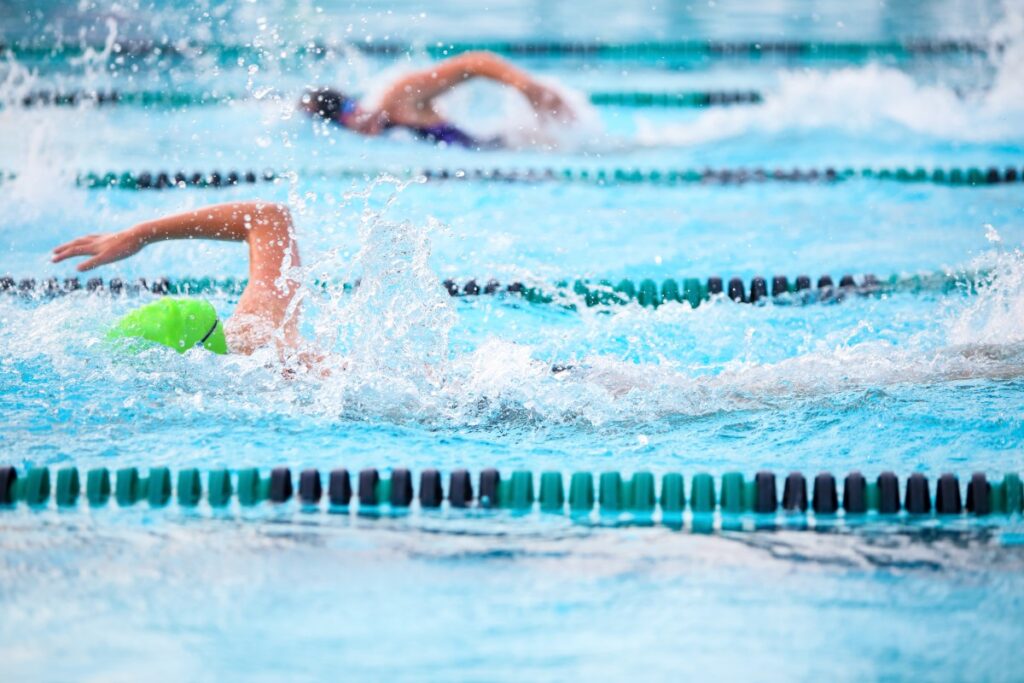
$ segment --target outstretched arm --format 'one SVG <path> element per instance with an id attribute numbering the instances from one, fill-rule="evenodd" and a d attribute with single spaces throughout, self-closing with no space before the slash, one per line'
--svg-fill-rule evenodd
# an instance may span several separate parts
<path id="1" fill-rule="evenodd" d="M 382 103 L 383 109 L 398 108 L 410 102 L 421 107 L 429 107 L 432 100 L 462 83 L 476 77 L 484 78 L 505 84 L 518 90 L 526 97 L 537 112 L 543 115 L 566 119 L 574 118 L 572 111 L 557 93 L 538 82 L 527 73 L 494 54 L 486 51 L 474 51 L 444 60 L 427 69 L 409 75 L 397 81 L 387 92 Z"/>
<path id="2" fill-rule="evenodd" d="M 255 327 L 283 329 L 287 340 L 296 340 L 298 311 L 289 311 L 289 306 L 298 289 L 298 283 L 288 277 L 287 270 L 299 265 L 299 255 L 290 213 L 286 207 L 276 203 L 238 202 L 211 206 L 141 223 L 120 232 L 84 236 L 57 247 L 53 253 L 53 263 L 80 256 L 92 257 L 76 266 L 79 271 L 85 271 L 132 256 L 148 244 L 165 240 L 184 239 L 206 239 L 245 242 L 249 245 L 249 282 L 235 310 L 235 318 L 255 321 Z M 265 341 L 265 334 L 257 333 L 252 322 L 244 325 L 240 341 L 244 351 Z"/>

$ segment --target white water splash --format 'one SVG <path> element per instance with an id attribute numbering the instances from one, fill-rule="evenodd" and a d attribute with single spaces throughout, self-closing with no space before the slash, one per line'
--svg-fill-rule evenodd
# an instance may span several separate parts
<path id="1" fill-rule="evenodd" d="M 573 114 L 572 120 L 564 122 L 537 114 L 527 100 L 518 92 L 506 87 L 480 83 L 458 88 L 439 99 L 439 108 L 442 112 L 479 139 L 501 138 L 509 148 L 542 151 L 570 151 L 608 146 L 600 116 L 585 93 L 572 89 L 552 78 L 537 79 L 561 97 Z"/>
<path id="2" fill-rule="evenodd" d="M 67 143 L 66 131 L 76 129 L 81 111 L 95 106 L 88 98 L 82 98 L 74 108 L 64 108 L 41 115 L 39 108 L 21 106 L 22 99 L 34 92 L 62 92 L 67 77 L 59 73 L 44 80 L 35 69 L 28 69 L 8 53 L 0 72 L 5 74 L 0 84 L 0 130 L 18 134 L 0 136 L 0 173 L 10 173 L 15 177 L 5 182 L 5 197 L 23 217 L 34 218 L 55 204 L 79 206 L 85 202 L 80 198 L 69 198 L 67 188 L 73 186 L 77 176 L 75 146 Z M 103 47 L 98 50 L 88 45 L 81 55 L 67 60 L 77 84 L 74 89 L 95 92 L 116 55 L 118 24 L 112 17 L 104 22 L 106 30 Z"/>
<path id="3" fill-rule="evenodd" d="M 970 267 L 986 271 L 988 275 L 977 297 L 971 300 L 970 304 L 949 317 L 948 324 L 948 343 L 955 347 L 985 349 L 991 347 L 1004 347 L 1015 348 L 1024 344 L 1024 253 L 1019 248 L 1008 250 L 991 252 L 973 262 Z"/>

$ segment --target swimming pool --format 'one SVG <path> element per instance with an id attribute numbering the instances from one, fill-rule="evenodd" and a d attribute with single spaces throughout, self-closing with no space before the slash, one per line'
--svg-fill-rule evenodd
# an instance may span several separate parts
<path id="1" fill-rule="evenodd" d="M 18 49 L 1 65 L 0 152 L 4 214 L 0 272 L 16 279 L 72 276 L 72 266 L 49 264 L 50 248 L 83 231 L 115 229 L 177 209 L 257 196 L 292 206 L 305 260 L 307 335 L 352 359 L 352 369 L 328 379 L 290 378 L 256 359 L 153 352 L 129 359 L 105 350 L 102 333 L 147 294 L 0 295 L 1 465 L 51 468 L 108 469 L 168 467 L 206 472 L 249 467 L 307 469 L 348 471 L 410 469 L 439 471 L 447 494 L 451 471 L 531 472 L 539 494 L 541 472 L 642 472 L 683 474 L 688 501 L 696 474 L 744 473 L 788 472 L 848 474 L 926 473 L 933 493 L 940 474 L 984 472 L 993 483 L 1022 470 L 1024 261 L 1021 183 L 966 185 L 853 177 L 844 180 L 662 183 L 460 180 L 421 182 L 376 177 L 379 170 L 972 168 L 1022 169 L 1019 8 L 1000 4 L 916 3 L 868 11 L 825 1 L 810 12 L 801 5 L 589 10 L 497 3 L 484 13 L 462 2 L 434 8 L 400 1 L 375 10 L 241 3 L 217 8 L 169 1 L 157 9 L 2 8 L 4 45 L 87 40 L 101 51 L 81 56 Z M 298 505 L 200 505 L 88 504 L 84 492 L 74 507 L 17 505 L 0 510 L 0 648 L 12 680 L 273 678 L 520 679 L 701 677 L 775 679 L 1019 679 L 1023 580 L 1021 515 L 836 518 L 797 514 L 715 516 L 711 534 L 686 510 L 682 531 L 654 516 L 472 509 L 339 511 Z M 290 112 L 304 84 L 333 82 L 365 92 L 372 73 L 400 69 L 405 56 L 356 51 L 319 59 L 290 55 L 306 43 L 411 44 L 414 65 L 434 41 L 489 43 L 799 42 L 896 44 L 910 40 L 998 41 L 999 51 L 819 58 L 806 53 L 746 54 L 513 55 L 513 59 L 576 90 L 585 114 L 579 130 L 552 132 L 558 145 L 531 144 L 521 103 L 480 86 L 448 100 L 455 117 L 482 110 L 478 127 L 521 135 L 522 149 L 477 153 L 320 130 Z M 983 274 L 980 289 L 905 291 L 798 305 L 789 302 L 589 306 L 571 294 L 573 281 L 741 278 L 830 274 L 845 275 Z M 95 274 L 105 278 L 244 277 L 246 257 L 237 245 L 163 244 Z M 281 180 L 233 187 L 137 190 L 76 188 L 79 174 L 265 171 Z M 88 90 L 231 95 L 230 103 L 19 107 L 26 93 Z M 589 92 L 757 91 L 763 104 L 695 108 L 585 105 Z M 447 278 L 570 288 L 563 301 L 533 304 L 516 295 L 449 297 L 440 283 Z M 154 56 L 152 46 L 184 37 L 208 47 L 200 54 Z M 110 35 L 139 46 L 141 57 L 101 47 Z M 254 62 L 229 47 L 271 44 Z M 229 313 L 236 296 L 215 292 L 214 305 Z M 313 284 L 360 282 L 354 291 Z"/>

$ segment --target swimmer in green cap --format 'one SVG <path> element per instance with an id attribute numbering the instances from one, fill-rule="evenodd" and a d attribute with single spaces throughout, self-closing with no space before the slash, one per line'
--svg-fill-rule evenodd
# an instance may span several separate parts
<path id="1" fill-rule="evenodd" d="M 226 354 L 228 349 L 224 328 L 212 304 L 205 300 L 190 298 L 177 298 L 167 297 L 135 309 L 120 319 L 108 334 L 108 339 L 133 339 L 142 340 L 141 344 L 131 346 L 143 347 L 153 343 L 164 345 L 181 353 L 198 346 L 219 354 Z"/>
<path id="2" fill-rule="evenodd" d="M 90 258 L 76 266 L 80 272 L 128 258 L 150 243 L 178 239 L 205 239 L 246 242 L 249 248 L 249 279 L 233 315 L 222 321 L 209 301 L 189 298 L 166 298 L 150 303 L 128 313 L 111 330 L 109 337 L 137 340 L 140 345 L 160 344 L 182 353 L 198 346 L 219 354 L 230 352 L 248 354 L 271 343 L 283 347 L 296 347 L 300 341 L 298 330 L 299 307 L 290 305 L 298 290 L 298 282 L 289 277 L 290 270 L 301 265 L 290 212 L 280 203 L 240 202 L 211 206 L 142 223 L 119 232 L 83 236 L 57 247 L 52 256 L 53 263 L 84 255 Z"/>

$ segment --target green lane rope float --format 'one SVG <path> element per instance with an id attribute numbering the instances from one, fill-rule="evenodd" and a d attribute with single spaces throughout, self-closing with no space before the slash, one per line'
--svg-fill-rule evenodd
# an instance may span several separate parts
<path id="1" fill-rule="evenodd" d="M 983 169 L 979 167 L 943 169 L 907 168 L 882 169 L 866 168 L 780 169 L 642 169 L 620 168 L 598 169 L 565 168 L 497 169 L 468 168 L 440 169 L 388 169 L 364 170 L 354 169 L 299 171 L 297 175 L 304 178 L 367 181 L 386 175 L 408 180 L 419 179 L 428 182 L 470 181 L 500 183 L 543 183 L 557 182 L 606 186 L 637 185 L 677 186 L 701 184 L 735 185 L 766 182 L 803 183 L 835 183 L 857 178 L 906 183 L 925 183 L 961 187 L 971 187 L 1019 183 L 1024 177 L 1024 172 L 1014 165 L 1001 169 L 993 165 Z M 89 189 L 152 190 L 195 188 L 220 188 L 262 182 L 276 183 L 294 175 L 267 170 L 262 171 L 248 170 L 223 173 L 219 171 L 205 172 L 90 172 L 79 175 L 76 180 L 77 186 Z"/>
<path id="2" fill-rule="evenodd" d="M 176 108 L 216 105 L 252 100 L 248 94 L 228 94 L 212 92 L 149 91 L 99 91 L 71 90 L 67 91 L 36 91 L 22 97 L 20 102 L 24 107 L 45 106 L 76 106 L 82 104 L 98 106 L 125 105 Z M 699 108 L 716 106 L 760 103 L 763 99 L 760 93 L 753 91 L 665 91 L 643 92 L 598 91 L 589 94 L 589 101 L 595 105 L 643 108 Z"/>
<path id="3" fill-rule="evenodd" d="M 579 41 L 437 41 L 418 44 L 366 41 L 338 44 L 310 40 L 301 45 L 205 43 L 194 41 L 161 42 L 121 40 L 112 45 L 112 53 L 122 60 L 161 59 L 215 58 L 223 64 L 249 63 L 272 59 L 334 59 L 343 57 L 352 49 L 373 57 L 423 53 L 436 59 L 472 51 L 484 50 L 512 57 L 623 60 L 679 60 L 780 58 L 791 60 L 825 60 L 856 61 L 875 58 L 904 59 L 919 57 L 981 55 L 1002 50 L 1003 44 L 965 40 L 918 40 L 874 42 L 788 41 L 710 41 L 700 40 L 621 42 Z M 104 45 L 65 42 L 21 41 L 0 45 L 0 54 L 8 52 L 20 60 L 50 60 L 80 57 L 88 50 L 102 54 Z"/>
<path id="4" fill-rule="evenodd" d="M 792 305 L 839 302 L 855 296 L 879 296 L 895 294 L 927 294 L 974 293 L 987 277 L 985 272 L 935 273 L 908 276 L 892 275 L 883 281 L 871 274 L 841 276 L 838 283 L 828 274 L 813 279 L 801 274 L 793 279 L 779 274 L 769 280 L 760 276 L 752 277 L 748 287 L 742 278 L 664 278 L 660 282 L 649 278 L 638 281 L 623 279 L 614 284 L 611 280 L 594 281 L 583 279 L 560 281 L 546 287 L 529 285 L 516 281 L 504 284 L 495 279 L 457 281 L 448 278 L 442 283 L 450 296 L 471 298 L 483 295 L 514 297 L 533 304 L 557 304 L 568 308 L 622 305 L 636 303 L 646 308 L 684 302 L 695 308 L 712 299 L 727 299 L 738 303 Z M 240 295 L 247 283 L 246 279 L 186 278 L 175 279 L 161 278 L 134 280 L 90 278 L 84 284 L 77 278 L 16 279 L 10 276 L 0 276 L 0 292 L 38 298 L 54 297 L 80 292 L 119 295 L 138 295 L 144 293 L 193 296 L 208 294 Z M 359 283 L 334 283 L 323 281 L 315 284 L 323 288 L 354 289 Z"/>
<path id="5" fill-rule="evenodd" d="M 678 518 L 688 510 L 692 515 L 742 515 L 811 514 L 818 518 L 902 515 L 909 518 L 1010 515 L 1024 513 L 1024 492 L 1019 474 L 1011 473 L 991 482 L 983 472 L 972 473 L 964 487 L 956 474 L 942 473 L 933 485 L 925 474 L 916 471 L 905 478 L 902 488 L 896 474 L 887 470 L 871 480 L 855 470 L 840 481 L 828 471 L 818 474 L 809 483 L 803 474 L 795 471 L 783 477 L 781 495 L 775 473 L 760 470 L 752 478 L 734 471 L 717 478 L 702 472 L 689 477 L 689 487 L 682 473 L 670 472 L 657 477 L 650 471 L 638 471 L 627 477 L 616 471 L 570 473 L 567 483 L 562 471 L 545 471 L 537 478 L 532 471 L 484 469 L 474 478 L 465 468 L 449 471 L 447 488 L 438 469 L 422 469 L 417 480 L 409 469 L 396 468 L 383 472 L 369 467 L 353 475 L 345 468 L 337 468 L 324 475 L 317 469 L 304 469 L 296 479 L 288 467 L 276 467 L 266 474 L 258 468 L 214 469 L 204 474 L 193 468 L 181 469 L 176 476 L 166 467 L 152 467 L 145 475 L 137 467 L 124 467 L 112 472 L 102 466 L 88 471 L 83 478 L 74 466 L 60 467 L 53 478 L 47 467 L 30 467 L 20 473 L 12 466 L 1 466 L 0 471 L 0 506 L 9 507 L 21 503 L 31 507 L 71 508 L 80 504 L 95 508 L 114 503 L 121 509 L 147 503 L 150 508 L 163 508 L 175 502 L 182 508 L 194 508 L 205 502 L 210 508 L 253 507 L 267 502 L 280 505 L 292 501 L 306 509 L 352 509 L 370 511 L 384 507 L 397 511 L 418 507 L 421 511 L 471 508 L 559 514 L 616 516 L 626 512 L 642 517 L 660 513 L 663 519 Z"/>

